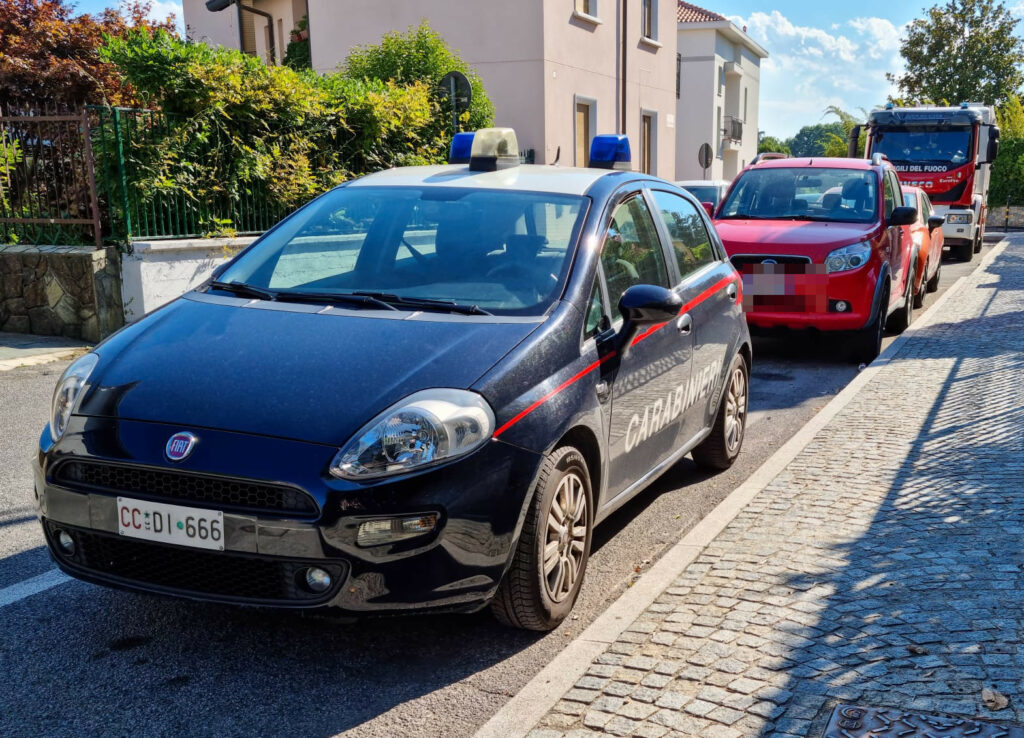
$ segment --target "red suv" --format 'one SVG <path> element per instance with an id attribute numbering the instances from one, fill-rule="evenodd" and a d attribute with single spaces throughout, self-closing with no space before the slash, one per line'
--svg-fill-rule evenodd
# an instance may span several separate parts
<path id="1" fill-rule="evenodd" d="M 911 229 L 918 212 L 906 206 L 894 167 L 879 155 L 871 160 L 832 158 L 759 157 L 738 175 L 715 215 L 715 226 L 733 263 L 743 276 L 744 306 L 751 329 L 807 329 L 854 332 L 852 349 L 857 361 L 872 361 L 879 353 L 884 328 L 900 333 L 910 323 L 913 307 L 914 274 L 918 261 Z"/>

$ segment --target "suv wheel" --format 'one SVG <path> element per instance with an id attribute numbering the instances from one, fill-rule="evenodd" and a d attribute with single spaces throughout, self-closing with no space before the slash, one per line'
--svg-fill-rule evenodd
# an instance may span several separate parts
<path id="1" fill-rule="evenodd" d="M 738 354 L 733 361 L 726 379 L 726 383 L 711 432 L 692 452 L 693 459 L 699 467 L 723 471 L 732 465 L 740 451 L 744 435 L 748 406 L 748 367 L 742 355 Z"/>
<path id="2" fill-rule="evenodd" d="M 901 333 L 911 324 L 914 305 L 913 290 L 913 286 L 915 278 L 915 271 L 912 270 L 908 277 L 904 293 L 903 306 L 891 315 L 885 326 L 891 331 L 897 333 Z"/>
<path id="3" fill-rule="evenodd" d="M 936 292 L 939 286 L 941 273 L 941 254 L 940 256 L 939 263 L 933 276 L 927 282 L 927 292 L 932 293 Z"/>
<path id="4" fill-rule="evenodd" d="M 550 453 L 544 460 L 511 565 L 491 603 L 492 614 L 504 625 L 538 631 L 548 631 L 558 626 L 569 614 L 578 595 L 589 556 L 593 523 L 593 497 L 585 459 L 575 447 L 565 446 Z"/>
<path id="5" fill-rule="evenodd" d="M 918 309 L 922 308 L 924 303 L 925 297 L 927 290 L 927 281 L 922 274 L 920 288 L 914 293 L 913 300 L 913 308 Z M 927 263 L 925 266 L 925 275 L 927 272 Z M 917 278 L 917 274 L 915 273 L 915 279 Z"/>
<path id="6" fill-rule="evenodd" d="M 877 311 L 872 320 L 863 328 L 855 334 L 852 354 L 853 360 L 859 363 L 869 364 L 880 354 L 885 322 L 884 318 L 888 303 L 888 287 L 884 287 Z"/>

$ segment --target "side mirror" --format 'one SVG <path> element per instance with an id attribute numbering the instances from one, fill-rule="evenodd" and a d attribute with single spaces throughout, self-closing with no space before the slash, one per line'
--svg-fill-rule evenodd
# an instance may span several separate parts
<path id="1" fill-rule="evenodd" d="M 944 225 L 945 219 L 942 215 L 933 215 L 929 217 L 927 225 L 930 233 L 936 229 L 940 228 Z"/>
<path id="2" fill-rule="evenodd" d="M 709 218 L 713 218 L 713 215 L 715 207 L 714 203 L 708 202 L 701 202 L 701 204 L 707 214 Z"/>
<path id="3" fill-rule="evenodd" d="M 1000 129 L 995 126 L 989 126 L 988 132 L 989 132 L 986 156 L 986 163 L 991 163 L 995 161 L 997 157 L 999 148 L 999 139 Z"/>
<path id="4" fill-rule="evenodd" d="M 895 226 L 911 225 L 917 221 L 917 209 L 913 207 L 901 206 L 895 208 L 889 217 L 888 225 Z"/>
<path id="5" fill-rule="evenodd" d="M 671 290 L 660 286 L 641 284 L 628 288 L 619 299 L 618 308 L 624 320 L 616 341 L 620 354 L 624 354 L 642 328 L 665 322 L 677 317 L 683 304 L 681 297 Z"/>

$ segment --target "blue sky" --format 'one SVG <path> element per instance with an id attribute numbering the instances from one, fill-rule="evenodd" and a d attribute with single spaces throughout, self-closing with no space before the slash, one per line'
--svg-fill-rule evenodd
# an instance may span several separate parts
<path id="1" fill-rule="evenodd" d="M 801 126 L 835 119 L 824 114 L 825 108 L 833 104 L 852 112 L 882 104 L 893 90 L 885 78 L 886 71 L 898 73 L 903 69 L 898 45 L 902 27 L 939 0 L 858 0 L 854 2 L 838 2 L 834 0 L 775 0 L 768 3 L 756 0 L 698 0 L 697 4 L 724 15 L 740 26 L 746 26 L 749 35 L 769 51 L 770 56 L 762 65 L 759 128 L 768 134 L 784 138 L 792 136 Z M 181 0 L 155 0 L 154 13 L 164 16 L 174 11 L 181 22 Z M 93 12 L 107 6 L 111 0 L 78 0 L 79 12 Z M 1009 0 L 1008 4 L 1018 16 L 1024 16 L 1024 0 Z"/>

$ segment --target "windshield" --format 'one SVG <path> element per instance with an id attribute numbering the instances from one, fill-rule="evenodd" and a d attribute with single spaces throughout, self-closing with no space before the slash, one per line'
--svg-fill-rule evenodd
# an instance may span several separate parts
<path id="1" fill-rule="evenodd" d="M 750 169 L 741 174 L 739 180 L 732 188 L 717 217 L 740 219 L 776 219 L 872 223 L 878 216 L 878 191 L 876 175 L 871 170 L 796 167 L 780 168 Z"/>
<path id="2" fill-rule="evenodd" d="M 560 296 L 587 201 L 579 196 L 514 191 L 437 187 L 390 187 L 354 186 L 335 189 L 296 212 L 219 276 L 217 284 L 234 283 L 270 291 L 267 300 L 283 294 L 292 300 L 307 292 L 316 296 L 372 293 L 377 300 L 393 304 L 416 300 L 476 306 L 494 314 L 540 315 Z"/>
<path id="3" fill-rule="evenodd" d="M 691 193 L 700 202 L 708 202 L 717 205 L 719 200 L 719 188 L 716 186 L 691 186 L 687 185 L 682 188 Z"/>
<path id="4" fill-rule="evenodd" d="M 871 153 L 881 153 L 887 156 L 899 171 L 945 171 L 950 165 L 961 166 L 970 158 L 972 149 L 971 130 L 966 128 L 945 130 L 876 130 Z M 935 165 L 939 168 L 930 170 L 924 167 L 908 167 L 904 165 L 929 165 Z"/>

